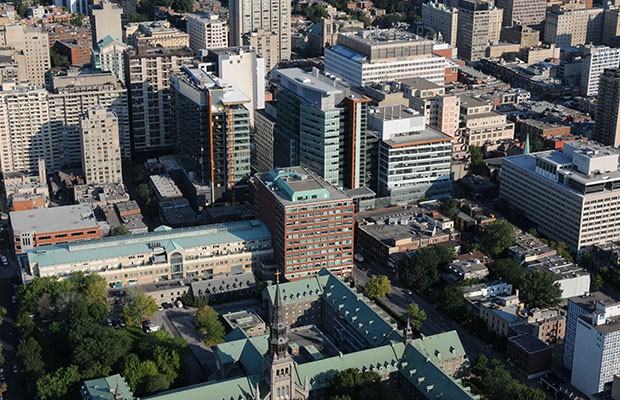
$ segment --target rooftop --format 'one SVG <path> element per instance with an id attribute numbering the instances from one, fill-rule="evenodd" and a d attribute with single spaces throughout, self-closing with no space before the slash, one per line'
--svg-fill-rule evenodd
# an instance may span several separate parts
<path id="1" fill-rule="evenodd" d="M 91 228 L 99 230 L 98 225 L 93 209 L 90 205 L 83 205 L 75 205 L 47 208 L 41 208 L 23 211 L 15 211 L 10 213 L 11 225 L 15 234 L 32 233 L 40 234 L 45 233 L 87 229 Z"/>
<path id="2" fill-rule="evenodd" d="M 349 33 L 340 34 L 354 39 L 357 41 L 370 45 L 378 45 L 390 43 L 396 43 L 421 42 L 433 42 L 408 31 L 393 29 L 368 29 L 366 30 L 360 30 Z"/>
<path id="3" fill-rule="evenodd" d="M 528 264 L 528 269 L 542 271 L 552 274 L 556 280 L 569 279 L 579 276 L 588 275 L 588 272 L 582 268 L 567 260 L 563 257 L 557 254 L 552 255 L 540 258 Z"/>
<path id="4" fill-rule="evenodd" d="M 128 385 L 121 375 L 117 374 L 111 376 L 85 381 L 82 388 L 82 391 L 89 396 L 88 399 L 95 400 L 133 400 L 134 398 Z"/>
<path id="5" fill-rule="evenodd" d="M 171 175 L 151 175 L 149 178 L 155 190 L 160 198 L 172 198 L 183 197 L 183 194 L 174 181 L 170 176 Z"/>
<path id="6" fill-rule="evenodd" d="M 542 351 L 546 351 L 552 349 L 546 343 L 531 334 L 526 333 L 508 338 L 509 341 L 515 344 L 524 350 L 528 353 L 534 353 Z"/>

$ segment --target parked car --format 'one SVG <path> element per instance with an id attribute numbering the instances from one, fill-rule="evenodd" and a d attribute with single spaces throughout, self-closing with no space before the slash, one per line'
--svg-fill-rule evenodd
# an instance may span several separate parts
<path id="1" fill-rule="evenodd" d="M 13 366 L 13 373 L 16 374 L 19 372 L 18 366 L 15 363 Z"/>
<path id="2" fill-rule="evenodd" d="M 17 299 L 15 295 L 12 295 L 12 296 L 11 300 L 12 304 L 16 304 L 17 303 Z"/>
<path id="3" fill-rule="evenodd" d="M 0 259 L 4 267 L 5 265 L 5 267 L 9 266 L 8 260 L 6 256 L 1 254 Z"/>
<path id="4" fill-rule="evenodd" d="M 179 308 L 183 308 L 183 303 L 179 300 L 176 301 L 176 306 Z"/>

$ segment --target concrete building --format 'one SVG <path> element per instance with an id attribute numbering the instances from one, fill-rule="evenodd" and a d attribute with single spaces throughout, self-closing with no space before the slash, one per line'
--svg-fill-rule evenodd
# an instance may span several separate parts
<path id="1" fill-rule="evenodd" d="M 556 255 L 557 251 L 534 236 L 526 232 L 520 231 L 515 234 L 515 244 L 508 248 L 508 255 L 521 264 L 532 262 L 545 257 Z"/>
<path id="2" fill-rule="evenodd" d="M 489 273 L 488 268 L 477 259 L 472 259 L 468 260 L 456 260 L 450 263 L 446 266 L 448 279 L 453 282 L 457 282 L 471 279 L 475 279 L 477 280 L 485 278 Z"/>
<path id="3" fill-rule="evenodd" d="M 122 8 L 118 4 L 105 0 L 97 4 L 90 6 L 90 25 L 92 33 L 92 43 L 93 47 L 109 35 L 116 40 L 122 40 L 123 37 L 122 32 L 121 16 L 123 12 Z"/>
<path id="4" fill-rule="evenodd" d="M 488 1 L 482 0 L 464 0 L 459 3 L 458 15 L 457 44 L 459 57 L 463 58 L 470 61 L 476 61 L 485 57 L 486 49 L 491 41 L 499 41 L 502 23 L 503 11 L 495 6 L 493 0 Z"/>
<path id="5" fill-rule="evenodd" d="M 171 97 L 170 74 L 180 71 L 182 65 L 191 64 L 193 59 L 193 54 L 189 48 L 165 48 L 160 46 L 152 47 L 140 47 L 125 54 L 129 71 L 127 84 L 129 97 L 131 125 L 132 147 L 133 153 L 142 154 L 153 152 L 170 151 L 175 143 L 173 123 L 173 111 Z"/>
<path id="6" fill-rule="evenodd" d="M 108 111 L 103 107 L 98 107 L 89 110 L 81 119 L 80 123 L 81 139 L 82 168 L 85 175 L 86 183 L 98 185 L 123 182 L 122 172 L 121 151 L 119 136 L 119 125 L 117 116 L 112 112 Z"/>
<path id="7" fill-rule="evenodd" d="M 305 72 L 297 68 L 277 70 L 279 80 L 277 98 L 277 123 L 274 135 L 274 162 L 276 166 L 293 166 L 300 165 L 314 171 L 329 183 L 341 188 L 354 189 L 368 184 L 371 179 L 371 155 L 372 149 L 370 136 L 367 127 L 368 104 L 370 99 L 353 90 L 342 82 L 322 74 L 316 68 L 311 72 Z"/>
<path id="8" fill-rule="evenodd" d="M 354 237 L 353 202 L 350 197 L 309 170 L 301 167 L 293 167 L 284 169 L 275 169 L 269 172 L 255 175 L 253 181 L 255 198 L 254 202 L 261 218 L 273 233 L 274 257 L 279 269 L 287 280 L 295 280 L 310 277 L 322 268 L 326 268 L 335 273 L 344 276 L 349 275 L 353 267 L 353 244 Z M 321 248 L 320 252 L 312 249 Z"/>
<path id="9" fill-rule="evenodd" d="M 332 74 L 348 82 L 354 86 L 362 86 L 371 82 L 394 81 L 416 77 L 421 77 L 437 84 L 443 85 L 444 81 L 446 63 L 445 58 L 433 54 L 433 41 L 424 39 L 407 31 L 387 30 L 365 30 L 347 33 L 340 33 L 338 37 L 338 45 L 325 49 L 325 72 Z"/>
<path id="10" fill-rule="evenodd" d="M 519 370 L 525 374 L 529 380 L 542 376 L 551 369 L 552 353 L 552 348 L 544 342 L 532 335 L 526 333 L 517 335 L 508 338 L 506 352 L 506 359 Z"/>
<path id="11" fill-rule="evenodd" d="M 584 55 L 581 68 L 581 79 L 580 83 L 582 96 L 597 96 L 599 87 L 599 80 L 604 71 L 608 69 L 617 69 L 620 65 L 620 48 L 612 48 L 605 46 L 597 46 L 587 45 L 582 48 L 583 55 Z"/>
<path id="12" fill-rule="evenodd" d="M 479 301 L 479 317 L 483 319 L 487 326 L 488 330 L 499 336 L 508 337 L 512 329 L 519 325 L 527 324 L 527 313 L 523 308 L 523 304 L 520 303 L 518 295 L 501 295 Z"/>
<path id="13" fill-rule="evenodd" d="M 249 108 L 251 125 L 254 126 L 254 111 L 265 108 L 265 77 L 266 73 L 264 59 L 259 57 L 256 50 L 248 46 L 242 46 L 240 47 L 225 47 L 217 49 L 210 49 L 205 61 L 209 66 L 209 72 L 213 72 L 218 77 L 229 82 L 234 85 L 250 98 Z"/>
<path id="14" fill-rule="evenodd" d="M 603 8 L 588 8 L 569 11 L 548 11 L 545 19 L 544 38 L 544 42 L 550 44 L 556 44 L 556 46 L 562 48 L 587 44 L 600 44 L 602 39 L 604 11 Z"/>
<path id="15" fill-rule="evenodd" d="M 53 48 L 57 53 L 66 57 L 71 65 L 83 66 L 91 62 L 92 58 L 92 45 L 90 41 L 84 42 L 77 40 L 68 41 L 56 41 Z"/>
<path id="16" fill-rule="evenodd" d="M 377 187 L 379 195 L 391 197 L 391 203 L 406 204 L 422 197 L 437 198 L 449 196 L 452 185 L 450 175 L 450 169 L 452 150 L 452 138 L 444 134 L 426 126 L 424 116 L 398 105 L 374 109 L 369 115 L 369 126 L 377 132 L 380 139 L 378 151 L 378 166 Z"/>
<path id="17" fill-rule="evenodd" d="M 5 24 L 3 35 L 0 35 L 0 43 L 5 46 L 9 46 L 22 53 L 27 77 L 29 84 L 35 86 L 41 86 L 45 85 L 45 75 L 51 67 L 49 48 L 49 39 L 47 33 L 33 27 L 17 24 Z"/>
<path id="18" fill-rule="evenodd" d="M 236 186 L 244 183 L 250 176 L 250 114 L 249 110 L 250 98 L 229 82 L 215 77 L 200 69 L 183 66 L 181 71 L 171 74 L 171 84 L 174 93 L 175 125 L 179 151 L 189 157 L 196 172 L 196 178 L 202 183 L 211 185 L 211 202 L 224 199 L 234 200 L 234 191 Z"/>
<path id="19" fill-rule="evenodd" d="M 112 36 L 108 35 L 93 47 L 93 66 L 98 69 L 104 72 L 112 72 L 120 82 L 126 83 L 125 66 L 124 57 L 125 59 L 125 53 L 129 50 L 129 46 L 126 45 L 118 39 L 113 38 Z"/>
<path id="20" fill-rule="evenodd" d="M 503 10 L 503 21 L 502 26 L 512 26 L 516 24 L 531 26 L 538 26 L 545 21 L 545 17 L 547 5 L 547 0 L 496 0 L 496 6 Z"/>
<path id="21" fill-rule="evenodd" d="M 276 107 L 271 104 L 267 104 L 265 110 L 257 110 L 255 114 L 255 129 L 254 140 L 256 148 L 255 149 L 255 161 L 254 168 L 256 171 L 263 172 L 268 171 L 274 168 L 274 134 L 276 125 L 277 115 Z"/>
<path id="22" fill-rule="evenodd" d="M 281 61 L 290 60 L 292 48 L 291 33 L 291 3 L 286 0 L 275 0 L 269 3 L 265 2 L 259 2 L 248 0 L 231 0 L 229 7 L 230 14 L 229 23 L 229 45 L 234 46 L 240 46 L 246 44 L 242 40 L 243 35 L 259 30 L 276 33 L 277 37 L 269 41 L 269 46 L 277 55 L 277 63 L 269 63 L 270 69 Z M 259 50 L 259 55 L 268 60 L 267 55 Z"/>
<path id="23" fill-rule="evenodd" d="M 131 23 L 124 26 L 124 34 L 127 44 L 135 48 L 142 47 L 148 47 L 161 46 L 167 48 L 190 47 L 189 34 L 182 31 L 173 26 L 168 21 L 150 21 L 146 22 Z"/>
<path id="24" fill-rule="evenodd" d="M 24 211 L 11 212 L 10 216 L 15 248 L 16 253 L 24 253 L 32 249 L 48 245 L 55 245 L 89 239 L 96 239 L 110 232 L 101 232 L 103 228 L 98 223 L 91 206 L 85 205 L 71 205 L 51 208 L 41 208 Z"/>
<path id="25" fill-rule="evenodd" d="M 620 235 L 615 228 L 620 216 L 615 210 L 618 195 L 620 176 L 618 169 L 619 152 L 615 149 L 603 146 L 594 142 L 575 141 L 570 143 L 565 143 L 563 149 L 508 157 L 503 159 L 500 195 L 521 212 L 523 217 L 536 223 L 539 232 L 553 240 L 565 242 L 570 249 L 577 250 L 606 242 L 620 239 Z M 606 206 L 600 207 L 603 202 Z"/>
<path id="26" fill-rule="evenodd" d="M 468 96 L 462 95 L 460 99 L 461 127 L 461 135 L 466 149 L 473 145 L 482 147 L 485 143 L 494 144 L 506 140 L 512 140 L 514 137 L 514 124 L 507 121 L 507 116 L 492 110 L 492 105 L 484 101 Z"/>
<path id="27" fill-rule="evenodd" d="M 266 31 L 263 29 L 257 29 L 242 36 L 242 46 L 249 46 L 256 50 L 258 56 L 265 60 L 265 72 L 267 73 L 277 66 L 280 61 L 279 52 L 279 48 L 277 44 L 279 36 L 276 32 Z"/>
<path id="28" fill-rule="evenodd" d="M 562 298 L 568 298 L 580 295 L 589 291 L 590 287 L 590 274 L 582 268 L 567 260 L 561 256 L 556 254 L 545 257 L 541 257 L 527 264 L 528 271 L 540 271 L 553 275 L 554 281 L 558 284 L 562 291 Z"/>
<path id="29" fill-rule="evenodd" d="M 618 47 L 620 44 L 620 8 L 616 6 L 610 6 L 604 10 L 602 41 L 602 44 L 612 47 Z"/>
<path id="30" fill-rule="evenodd" d="M 434 31 L 437 36 L 441 35 L 442 40 L 454 47 L 456 47 L 457 39 L 458 15 L 458 9 L 439 2 L 432 1 L 428 3 L 422 4 L 422 22 L 425 28 Z"/>
<path id="31" fill-rule="evenodd" d="M 620 345 L 620 324 L 617 319 L 620 315 L 620 303 L 614 300 L 608 301 L 601 300 L 596 302 L 586 314 L 578 315 L 575 334 L 574 350 L 572 364 L 571 384 L 586 395 L 591 396 L 604 390 L 605 386 L 611 383 L 616 375 L 620 372 L 620 355 L 617 350 Z"/>
<path id="32" fill-rule="evenodd" d="M 604 71 L 601 76 L 600 74 L 595 129 L 593 139 L 605 145 L 616 147 L 620 146 L 620 108 L 619 104 L 620 98 L 620 69 L 617 68 Z"/>
<path id="33" fill-rule="evenodd" d="M 228 25 L 226 21 L 221 19 L 215 14 L 191 14 L 186 17 L 187 27 L 187 32 L 189 35 L 189 46 L 195 53 L 205 49 L 215 49 L 228 47 Z"/>
<path id="34" fill-rule="evenodd" d="M 163 281 L 184 279 L 195 280 L 206 280 L 221 277 L 240 275 L 255 270 L 261 260 L 272 258 L 271 236 L 265 225 L 258 220 L 175 229 L 163 226 L 152 232 L 122 237 L 113 237 L 96 240 L 52 245 L 40 247 L 35 251 L 28 252 L 28 260 L 31 273 L 35 276 L 56 276 L 62 279 L 74 272 L 81 271 L 86 273 L 95 272 L 104 277 L 111 287 L 121 287 L 153 283 Z"/>

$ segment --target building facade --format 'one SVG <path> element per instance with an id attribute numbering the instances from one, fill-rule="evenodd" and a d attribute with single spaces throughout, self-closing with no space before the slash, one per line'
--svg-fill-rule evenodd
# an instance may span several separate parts
<path id="1" fill-rule="evenodd" d="M 273 233 L 274 257 L 279 269 L 287 280 L 296 280 L 313 276 L 319 269 L 326 268 L 340 275 L 349 275 L 353 266 L 353 243 L 354 237 L 353 202 L 351 198 L 309 170 L 301 167 L 292 167 L 284 169 L 275 169 L 269 172 L 256 174 L 253 179 L 254 191 L 254 202 L 261 218 Z"/>
<path id="2" fill-rule="evenodd" d="M 120 82 L 126 83 L 125 68 L 125 61 L 124 63 L 125 54 L 130 48 L 118 39 L 108 35 L 97 43 L 97 44 L 93 49 L 92 59 L 94 67 L 104 72 L 112 72 Z"/>
<path id="3" fill-rule="evenodd" d="M 595 129 L 593 139 L 603 144 L 615 147 L 620 146 L 620 69 L 608 69 L 600 75 L 599 84 Z"/>
<path id="4" fill-rule="evenodd" d="M 461 134 L 466 150 L 473 146 L 481 146 L 485 144 L 494 144 L 506 140 L 512 140 L 514 137 L 514 124 L 508 121 L 506 115 L 493 111 L 492 105 L 484 101 L 467 96 L 460 96 Z"/>
<path id="5" fill-rule="evenodd" d="M 109 1 L 103 1 L 98 4 L 90 6 L 90 25 L 92 33 L 92 43 L 94 47 L 102 40 L 109 35 L 118 40 L 122 40 L 123 37 L 122 32 L 121 16 L 123 12 L 122 8 L 118 5 Z"/>
<path id="6" fill-rule="evenodd" d="M 128 44 L 134 48 L 160 46 L 168 48 L 188 47 L 190 43 L 189 38 L 189 34 L 182 31 L 176 28 L 166 21 L 149 21 L 129 24 L 125 26 L 124 31 L 125 39 Z"/>
<path id="7" fill-rule="evenodd" d="M 605 46 L 596 46 L 586 45 L 583 49 L 584 56 L 581 68 L 581 94 L 587 97 L 592 96 L 596 96 L 598 93 L 600 77 L 606 69 L 617 69 L 620 65 L 620 48 L 612 48 Z"/>
<path id="8" fill-rule="evenodd" d="M 495 6 L 494 1 L 474 0 L 464 0 L 459 2 L 458 16 L 457 43 L 459 57 L 463 58 L 470 61 L 477 61 L 485 57 L 487 48 L 490 41 L 499 41 L 503 16 L 503 11 Z"/>
<path id="9" fill-rule="evenodd" d="M 228 26 L 227 22 L 219 18 L 219 16 L 214 14 L 191 14 L 186 17 L 187 27 L 187 31 L 189 35 L 189 47 L 195 52 L 206 49 L 215 49 L 228 47 Z"/>
<path id="10" fill-rule="evenodd" d="M 41 86 L 45 85 L 45 75 L 51 66 L 49 47 L 49 38 L 47 33 L 33 27 L 16 24 L 8 24 L 4 26 L 3 42 L 3 46 L 9 46 L 19 51 L 23 54 L 23 61 L 25 65 L 25 70 L 29 83 L 34 86 Z"/>
<path id="11" fill-rule="evenodd" d="M 108 111 L 103 107 L 98 107 L 89 110 L 82 117 L 80 121 L 81 141 L 82 166 L 87 184 L 99 185 L 119 183 L 123 183 L 122 173 L 121 150 L 119 136 L 119 125 L 117 116 L 112 112 Z"/>
<path id="12" fill-rule="evenodd" d="M 550 44 L 554 44 L 558 47 L 562 48 L 587 44 L 600 44 L 602 39 L 603 21 L 604 13 L 604 8 L 586 8 L 567 11 L 548 11 L 545 19 L 544 36 L 544 42 Z"/>
<path id="13" fill-rule="evenodd" d="M 426 29 L 432 29 L 437 36 L 442 35 L 443 41 L 456 48 L 457 38 L 458 16 L 458 9 L 442 3 L 432 1 L 428 3 L 422 4 L 422 23 Z"/>
<path id="14" fill-rule="evenodd" d="M 545 21 L 545 17 L 547 5 L 547 0 L 497 0 L 496 5 L 498 8 L 503 10 L 503 21 L 502 26 L 512 26 L 516 24 L 531 26 L 538 26 Z"/>
<path id="15" fill-rule="evenodd" d="M 260 29 L 256 29 L 247 33 L 242 36 L 242 46 L 249 46 L 256 50 L 258 56 L 259 56 L 265 60 L 265 73 L 267 73 L 277 66 L 280 61 L 278 43 L 279 37 L 277 33 Z"/>

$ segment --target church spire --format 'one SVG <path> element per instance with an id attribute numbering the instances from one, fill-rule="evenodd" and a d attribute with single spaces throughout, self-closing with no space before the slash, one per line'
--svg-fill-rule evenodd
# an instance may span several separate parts
<path id="1" fill-rule="evenodd" d="M 411 342 L 413 338 L 413 331 L 410 323 L 410 319 L 408 318 L 407 317 L 406 327 L 405 325 L 404 334 L 404 343 L 407 344 L 411 343 Z"/>
<path id="2" fill-rule="evenodd" d="M 282 302 L 279 284 L 279 278 L 280 272 L 276 271 L 276 291 L 272 319 L 270 328 L 269 347 L 269 355 L 274 359 L 288 357 L 288 330 L 284 310 L 282 307 Z"/>
<path id="3" fill-rule="evenodd" d="M 530 141 L 529 132 L 526 137 L 526 139 L 524 149 L 524 154 L 526 155 L 530 154 Z"/>

